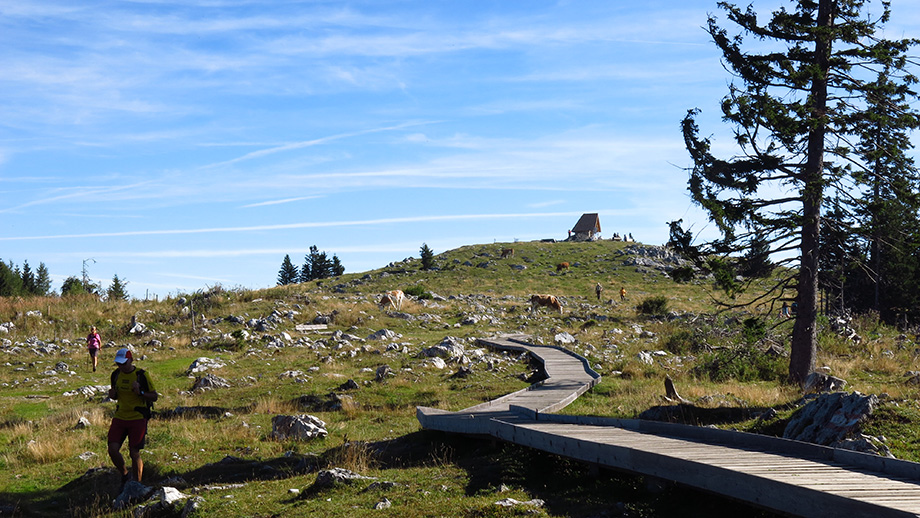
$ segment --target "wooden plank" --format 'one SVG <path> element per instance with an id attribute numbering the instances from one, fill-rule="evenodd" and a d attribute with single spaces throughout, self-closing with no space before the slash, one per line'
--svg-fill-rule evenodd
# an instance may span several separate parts
<path id="1" fill-rule="evenodd" d="M 797 516 L 843 516 L 861 518 L 920 517 L 920 465 L 776 438 L 667 423 L 582 416 L 561 416 L 550 413 L 568 404 L 598 382 L 600 377 L 582 357 L 562 348 L 521 343 L 522 336 L 478 341 L 483 345 L 511 351 L 527 352 L 541 365 L 549 378 L 526 389 L 455 413 L 419 407 L 416 414 L 423 427 L 453 432 L 487 434 L 510 442 L 601 465 L 670 480 Z"/>

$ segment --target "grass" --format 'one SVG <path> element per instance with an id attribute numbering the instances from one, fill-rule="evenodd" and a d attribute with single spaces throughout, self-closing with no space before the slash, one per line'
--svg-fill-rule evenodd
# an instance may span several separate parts
<path id="1" fill-rule="evenodd" d="M 437 271 L 420 271 L 418 259 L 339 278 L 256 291 L 214 288 L 161 301 L 99 302 L 91 297 L 0 299 L 0 321 L 15 324 L 2 349 L 20 348 L 0 364 L 0 510 L 15 507 L 17 516 L 42 516 L 66 510 L 72 516 L 124 516 L 110 507 L 118 486 L 105 450 L 105 434 L 113 406 L 102 396 L 62 395 L 83 386 L 106 386 L 115 348 L 130 343 L 161 395 L 144 454 L 146 480 L 154 484 L 176 476 L 187 480 L 185 491 L 205 497 L 197 515 L 258 516 L 522 516 L 594 516 L 627 512 L 635 516 L 670 516 L 692 509 L 766 515 L 723 500 L 670 487 L 649 492 L 643 479 L 606 472 L 523 448 L 418 430 L 415 406 L 458 410 L 522 388 L 534 368 L 523 358 L 506 355 L 491 364 L 472 362 L 472 376 L 453 379 L 456 364 L 443 371 L 427 367 L 417 353 L 450 336 L 472 349 L 475 338 L 501 332 L 524 332 L 547 344 L 561 331 L 577 338 L 572 349 L 585 356 L 605 379 L 563 412 L 629 418 L 664 402 L 664 377 L 670 375 L 681 395 L 700 408 L 687 421 L 778 434 L 801 392 L 783 382 L 784 360 L 753 370 L 743 354 L 771 343 L 787 349 L 791 322 L 776 319 L 777 308 L 762 306 L 719 314 L 707 281 L 676 283 L 660 272 L 626 265 L 629 244 L 609 241 L 590 243 L 502 243 L 466 246 L 435 256 Z M 896 457 L 917 460 L 918 386 L 905 384 L 907 370 L 916 370 L 915 343 L 867 316 L 853 323 L 864 340 L 857 346 L 821 328 L 818 363 L 849 382 L 848 389 L 889 396 L 867 425 L 867 434 L 884 435 Z M 310 413 L 327 423 L 328 437 L 307 442 L 271 440 L 271 418 L 277 414 Z M 318 468 L 341 467 L 397 484 L 386 491 L 363 491 L 364 485 L 334 489 L 312 496 L 308 490 Z M 195 378 L 186 371 L 199 356 L 221 360 L 226 366 L 211 371 L 232 386 L 192 394 Z M 408 300 L 399 314 L 383 312 L 375 305 L 379 292 L 396 288 L 434 296 Z M 82 339 L 92 324 L 98 326 L 104 342 L 98 373 L 90 370 Z M 553 293 L 562 299 L 565 314 L 529 313 L 530 293 Z M 264 318 L 274 313 L 280 316 L 270 331 L 257 332 L 227 317 Z M 498 508 L 494 502 L 506 498 L 546 500 L 546 506 L 536 510 Z M 335 316 L 327 331 L 296 332 L 295 324 L 308 323 L 318 314 Z M 382 328 L 402 335 L 390 343 L 364 339 Z M 154 332 L 140 337 L 127 332 L 132 316 Z M 779 416 L 767 423 L 749 417 L 763 408 L 777 408 Z M 651 299 L 669 315 L 644 314 L 636 308 Z M 668 351 L 647 364 L 638 359 L 639 352 Z M 376 368 L 387 364 L 395 375 L 376 382 Z M 73 374 L 44 374 L 62 360 Z M 388 512 L 372 509 L 384 496 L 394 504 Z M 358 337 L 347 344 L 332 339 L 333 331 Z M 50 345 L 44 353 L 32 354 L 35 338 Z M 500 249 L 514 246 L 514 258 L 500 259 Z M 198 413 L 169 414 L 180 407 L 198 409 Z M 601 302 L 595 299 L 594 284 L 604 285 Z M 275 342 L 283 332 L 292 337 L 280 348 Z M 566 260 L 572 267 L 556 273 L 555 264 Z M 629 300 L 619 301 L 619 287 L 627 287 Z M 84 415 L 91 426 L 74 427 Z M 359 389 L 339 388 L 352 379 Z M 674 510 L 674 501 L 695 504 Z"/>

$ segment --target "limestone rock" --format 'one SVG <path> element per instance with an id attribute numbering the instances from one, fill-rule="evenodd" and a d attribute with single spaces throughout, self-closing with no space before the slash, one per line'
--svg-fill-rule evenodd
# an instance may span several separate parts
<path id="1" fill-rule="evenodd" d="M 857 435 L 862 422 L 874 409 L 879 403 L 876 395 L 864 395 L 857 392 L 850 394 L 842 392 L 821 395 L 798 411 L 786 426 L 783 436 L 785 438 L 829 446 L 834 443 Z"/>
<path id="2" fill-rule="evenodd" d="M 374 480 L 377 478 L 364 476 L 349 470 L 342 468 L 331 468 L 333 469 L 323 470 L 318 473 L 315 481 L 311 487 L 315 490 L 329 488 L 339 485 L 346 484 L 351 484 L 357 481 Z"/>
<path id="3" fill-rule="evenodd" d="M 191 391 L 194 392 L 198 392 L 220 388 L 228 388 L 231 386 L 229 382 L 222 378 L 209 373 L 196 378 Z"/>
<path id="4" fill-rule="evenodd" d="M 271 438 L 279 440 L 289 439 L 304 440 L 308 440 L 319 437 L 324 437 L 328 434 L 325 423 L 321 420 L 311 415 L 303 414 L 294 416 L 278 415 L 272 418 L 272 427 Z"/>
<path id="5" fill-rule="evenodd" d="M 807 377 L 803 388 L 805 393 L 818 392 L 823 393 L 840 391 L 844 389 L 847 383 L 846 381 L 840 378 L 834 377 L 824 373 L 815 371 Z"/>
<path id="6" fill-rule="evenodd" d="M 152 488 L 135 481 L 128 481 L 125 485 L 122 491 L 114 501 L 113 506 L 117 509 L 123 509 L 138 502 L 146 500 L 153 492 Z"/>

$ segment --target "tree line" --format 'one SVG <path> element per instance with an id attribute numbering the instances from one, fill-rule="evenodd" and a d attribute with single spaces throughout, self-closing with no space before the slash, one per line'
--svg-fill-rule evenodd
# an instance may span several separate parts
<path id="1" fill-rule="evenodd" d="M 50 288 L 52 283 L 48 269 L 42 261 L 34 272 L 28 262 L 24 260 L 21 267 L 10 261 L 6 263 L 0 261 L 0 296 L 7 297 L 52 296 L 57 294 Z M 129 296 L 126 290 L 127 281 L 119 278 L 116 273 L 107 289 L 103 289 L 99 284 L 93 283 L 87 279 L 82 279 L 75 276 L 70 276 L 62 283 L 61 296 L 67 296 L 88 293 L 86 294 L 104 295 L 107 300 L 127 300 Z"/>
<path id="2" fill-rule="evenodd" d="M 819 310 L 833 313 L 874 312 L 885 322 L 907 326 L 920 324 L 920 176 L 911 155 L 910 133 L 920 126 L 916 103 L 913 49 L 918 39 L 884 39 L 884 25 L 892 17 L 888 1 L 870 11 L 867 0 L 797 0 L 760 20 L 752 5 L 743 9 L 726 1 L 717 4 L 735 28 L 730 32 L 711 14 L 706 29 L 722 56 L 722 64 L 734 77 L 721 104 L 721 120 L 732 127 L 733 146 L 722 159 L 715 155 L 711 137 L 699 135 L 698 109 L 690 109 L 680 125 L 691 160 L 688 185 L 692 200 L 704 209 L 721 236 L 696 244 L 692 231 L 672 220 L 670 244 L 712 274 L 730 297 L 750 286 L 736 275 L 741 268 L 759 273 L 784 264 L 788 273 L 756 301 L 792 300 L 797 309 L 791 336 L 789 380 L 800 384 L 814 371 Z"/>
<path id="3" fill-rule="evenodd" d="M 346 271 L 335 253 L 330 260 L 325 252 L 319 252 L 317 245 L 310 246 L 310 252 L 305 257 L 305 261 L 302 267 L 298 269 L 291 260 L 289 254 L 285 255 L 278 273 L 277 285 L 286 285 L 339 276 Z M 424 242 L 420 249 L 421 269 L 428 270 L 435 268 L 434 253 Z"/>
<path id="4" fill-rule="evenodd" d="M 325 251 L 320 252 L 316 245 L 312 245 L 305 257 L 304 264 L 299 268 L 293 264 L 288 253 L 283 260 L 277 278 L 277 285 L 285 285 L 340 276 L 346 271 L 338 258 L 334 253 L 330 259 Z"/>

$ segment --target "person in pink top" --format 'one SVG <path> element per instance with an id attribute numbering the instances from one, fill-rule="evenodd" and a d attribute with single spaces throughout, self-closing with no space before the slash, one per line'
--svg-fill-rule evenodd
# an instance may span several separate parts
<path id="1" fill-rule="evenodd" d="M 93 371 L 95 372 L 98 364 L 98 352 L 101 347 L 101 338 L 95 326 L 92 326 L 89 334 L 88 334 L 86 339 L 87 343 L 87 348 L 91 359 Z"/>

